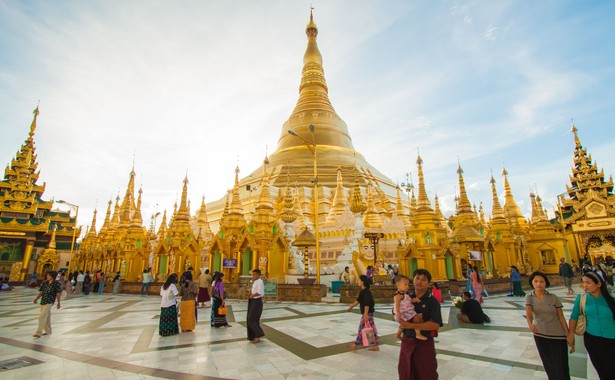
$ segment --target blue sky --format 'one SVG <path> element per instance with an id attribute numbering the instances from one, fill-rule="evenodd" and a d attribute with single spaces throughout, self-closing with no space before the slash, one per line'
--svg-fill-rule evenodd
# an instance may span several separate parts
<path id="1" fill-rule="evenodd" d="M 203 194 L 210 200 L 219 199 L 232 184 L 236 164 L 245 175 L 259 166 L 267 148 L 275 151 L 282 126 L 296 103 L 306 40 L 304 31 L 313 2 L 330 99 L 349 129 L 355 147 L 373 165 L 394 181 L 405 182 L 405 173 L 411 173 L 416 184 L 416 153 L 420 147 L 429 197 L 437 191 L 445 214 L 451 214 L 457 181 L 457 161 L 461 162 L 470 200 L 491 210 L 490 175 L 492 169 L 501 195 L 503 191 L 501 168 L 505 163 L 514 194 L 523 212 L 529 215 L 529 190 L 537 190 L 549 211 L 569 180 L 573 146 L 569 119 L 574 118 L 581 140 L 609 177 L 615 167 L 615 29 L 612 25 L 614 2 L 539 1 L 233 1 L 80 1 L 0 1 L 0 163 L 9 163 L 27 134 L 33 110 L 40 99 L 39 127 L 35 138 L 42 181 L 47 182 L 46 198 L 62 199 L 80 205 L 79 224 L 89 225 L 93 209 L 98 206 L 100 227 L 108 199 L 125 190 L 134 155 L 137 183 L 143 186 L 143 212 L 146 222 L 155 208 L 171 210 L 187 171 L 193 212 Z"/>

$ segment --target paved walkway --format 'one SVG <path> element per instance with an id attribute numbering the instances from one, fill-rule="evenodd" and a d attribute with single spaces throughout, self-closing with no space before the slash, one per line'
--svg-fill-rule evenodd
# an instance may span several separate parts
<path id="1" fill-rule="evenodd" d="M 53 334 L 36 339 L 31 336 L 36 329 L 39 306 L 32 304 L 37 290 L 18 288 L 11 292 L 0 292 L 0 361 L 21 358 L 34 364 L 20 369 L 0 370 L 1 379 L 155 379 L 351 379 L 359 377 L 374 379 L 396 379 L 399 344 L 394 338 L 397 326 L 391 319 L 391 305 L 377 305 L 376 322 L 381 338 L 381 349 L 378 353 L 362 350 L 347 352 L 345 346 L 355 338 L 359 317 L 357 313 L 345 313 L 346 305 L 331 303 L 266 302 L 262 321 L 267 338 L 258 344 L 249 343 L 246 338 L 245 319 L 247 303 L 231 300 L 229 314 L 230 328 L 213 329 L 209 325 L 210 308 L 199 308 L 199 321 L 194 332 L 168 337 L 158 336 L 159 296 L 142 297 L 133 295 L 92 295 L 64 299 L 60 310 L 52 309 Z M 493 296 L 486 299 L 485 310 L 493 322 L 485 326 L 459 325 L 455 317 L 457 310 L 447 302 L 442 308 L 445 325 L 436 341 L 440 379 L 546 379 L 532 337 L 526 325 L 523 299 L 503 296 Z M 577 352 L 570 357 L 572 377 L 580 379 L 598 379 L 579 338 Z M 562 297 L 566 318 L 570 313 L 574 296 L 565 296 L 565 288 L 556 288 L 552 291 Z"/>

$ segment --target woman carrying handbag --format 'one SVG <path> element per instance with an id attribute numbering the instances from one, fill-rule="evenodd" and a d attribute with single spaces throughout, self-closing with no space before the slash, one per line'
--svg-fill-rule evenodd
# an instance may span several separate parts
<path id="1" fill-rule="evenodd" d="M 356 305 L 360 305 L 360 309 L 362 316 L 359 326 L 358 334 L 354 343 L 347 346 L 348 350 L 356 350 L 358 345 L 369 346 L 369 351 L 379 351 L 377 330 L 374 322 L 373 315 L 375 308 L 375 303 L 370 289 L 370 279 L 365 275 L 360 275 L 358 283 L 361 289 L 358 297 L 354 302 L 346 311 L 351 312 Z"/>
<path id="2" fill-rule="evenodd" d="M 223 327 L 231 327 L 231 325 L 227 323 L 226 312 L 226 300 L 223 281 L 222 281 L 224 274 L 218 271 L 214 276 L 212 287 L 212 297 L 211 320 L 211 326 L 216 328 Z M 222 313 L 219 311 L 223 310 Z"/>
<path id="3" fill-rule="evenodd" d="M 568 338 L 572 348 L 570 352 L 574 351 L 575 338 L 573 334 L 583 335 L 584 344 L 593 365 L 601 380 L 612 379 L 615 373 L 615 327 L 615 301 L 609 293 L 606 284 L 597 273 L 590 271 L 584 273 L 582 279 L 586 294 L 577 296 L 572 311 L 569 323 L 569 334 Z M 585 329 L 581 328 L 585 320 Z"/>

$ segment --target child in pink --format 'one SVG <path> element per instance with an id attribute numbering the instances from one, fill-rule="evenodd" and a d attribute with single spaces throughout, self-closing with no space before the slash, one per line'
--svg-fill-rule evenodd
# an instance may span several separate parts
<path id="1" fill-rule="evenodd" d="M 417 314 L 412 303 L 413 301 L 418 303 L 418 300 L 414 300 L 407 294 L 410 286 L 410 279 L 404 276 L 399 276 L 396 280 L 397 291 L 394 297 L 394 305 L 393 312 L 395 321 L 399 323 L 403 321 L 410 321 Z M 421 330 L 415 330 L 416 335 L 416 339 L 425 340 L 428 338 L 421 334 Z M 401 339 L 401 335 L 404 330 L 400 327 L 397 332 L 396 337 L 397 339 Z"/>

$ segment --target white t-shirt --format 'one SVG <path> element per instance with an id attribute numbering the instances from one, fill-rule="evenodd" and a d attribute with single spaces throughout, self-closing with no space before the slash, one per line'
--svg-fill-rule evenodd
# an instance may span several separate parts
<path id="1" fill-rule="evenodd" d="M 263 280 L 260 278 L 253 282 L 251 293 L 251 294 L 255 294 L 257 293 L 261 295 L 254 297 L 251 298 L 261 298 L 264 294 L 265 289 Z"/>
<path id="2" fill-rule="evenodd" d="M 175 305 L 176 305 L 176 296 L 177 296 L 179 292 L 175 284 L 170 284 L 169 288 L 165 290 L 163 287 L 161 287 L 160 294 L 162 298 L 161 303 L 161 307 L 169 307 Z M 173 294 L 173 295 L 172 299 L 169 299 L 169 294 Z"/>
<path id="3" fill-rule="evenodd" d="M 75 281 L 83 283 L 84 281 L 85 276 L 84 274 L 80 274 L 77 276 L 77 280 Z"/>

